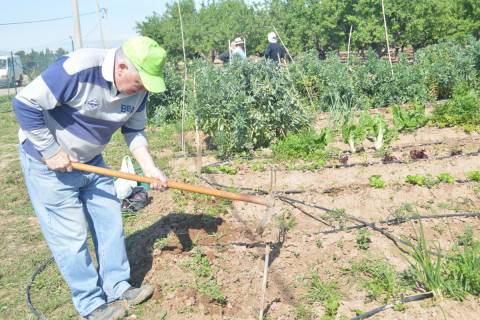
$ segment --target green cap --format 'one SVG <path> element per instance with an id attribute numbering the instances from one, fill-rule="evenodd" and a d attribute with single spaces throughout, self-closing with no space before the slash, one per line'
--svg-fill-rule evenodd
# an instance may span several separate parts
<path id="1" fill-rule="evenodd" d="M 158 43 L 149 37 L 138 36 L 128 39 L 122 46 L 123 52 L 134 65 L 137 69 L 144 86 L 149 92 L 162 92 L 166 90 L 163 74 L 163 66 L 165 62 L 167 53 Z"/>

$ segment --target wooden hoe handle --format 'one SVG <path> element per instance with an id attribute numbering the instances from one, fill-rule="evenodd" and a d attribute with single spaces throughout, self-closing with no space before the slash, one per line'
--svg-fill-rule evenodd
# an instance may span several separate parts
<path id="1" fill-rule="evenodd" d="M 232 200 L 248 202 L 266 206 L 267 205 L 266 201 L 259 197 L 249 195 L 230 192 L 199 186 L 190 185 L 185 183 L 169 180 L 167 184 L 169 188 L 181 190 L 189 192 L 199 193 Z M 139 182 L 150 183 L 158 182 L 158 180 L 154 178 L 142 176 L 104 168 L 80 163 L 73 162 L 72 166 L 74 169 L 103 175 L 131 180 Z"/>

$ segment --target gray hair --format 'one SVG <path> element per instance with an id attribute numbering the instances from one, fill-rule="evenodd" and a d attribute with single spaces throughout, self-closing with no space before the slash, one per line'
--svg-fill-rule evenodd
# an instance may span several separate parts
<path id="1" fill-rule="evenodd" d="M 115 64 L 122 63 L 126 64 L 128 68 L 129 72 L 133 72 L 138 73 L 138 71 L 137 69 L 125 54 L 122 48 L 121 47 L 117 49 L 115 55 Z"/>

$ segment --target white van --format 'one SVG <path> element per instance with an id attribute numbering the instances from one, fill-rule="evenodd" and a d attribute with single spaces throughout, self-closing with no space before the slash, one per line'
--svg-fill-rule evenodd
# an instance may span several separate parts
<path id="1" fill-rule="evenodd" d="M 21 60 L 19 56 L 15 55 L 13 57 L 13 64 L 12 61 L 12 56 L 8 55 L 0 56 L 0 87 L 9 87 L 7 86 L 13 87 L 14 85 L 21 86 L 23 79 L 23 68 Z"/>

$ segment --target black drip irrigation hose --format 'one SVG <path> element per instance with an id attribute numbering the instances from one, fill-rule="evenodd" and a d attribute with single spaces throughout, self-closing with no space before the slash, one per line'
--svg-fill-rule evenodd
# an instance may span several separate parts
<path id="1" fill-rule="evenodd" d="M 26 302 L 29 309 L 39 320 L 47 320 L 47 318 L 39 311 L 35 308 L 31 301 L 30 294 L 30 290 L 32 286 L 37 275 L 38 275 L 45 270 L 45 269 L 50 263 L 54 261 L 54 257 L 49 257 L 48 259 L 44 260 L 32 275 L 30 280 L 26 287 L 25 294 L 26 292 Z"/>
<path id="2" fill-rule="evenodd" d="M 410 302 L 423 300 L 426 299 L 434 297 L 432 292 L 426 292 L 428 293 L 423 293 L 416 295 L 407 297 L 400 300 L 396 303 L 394 304 L 389 304 L 373 309 L 350 319 L 351 320 L 360 320 L 368 318 L 376 314 L 391 308 L 395 307 L 396 304 L 405 304 Z"/>
<path id="3" fill-rule="evenodd" d="M 430 215 L 417 215 L 409 217 L 401 218 L 395 218 L 387 220 L 384 220 L 376 222 L 372 222 L 372 224 L 378 224 L 397 225 L 413 220 L 439 219 L 444 218 L 463 217 L 467 218 L 472 217 L 480 217 L 480 212 L 461 212 L 457 213 L 448 214 Z M 314 234 L 328 234 L 342 232 L 354 229 L 358 229 L 367 227 L 367 225 L 363 224 L 359 224 L 340 228 L 336 228 L 331 230 L 321 231 Z"/>

